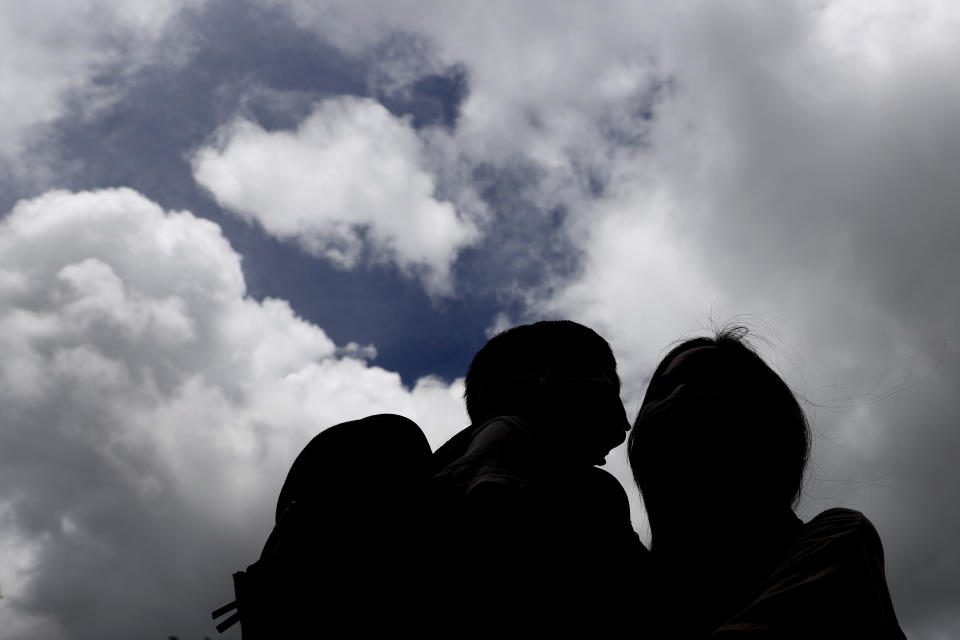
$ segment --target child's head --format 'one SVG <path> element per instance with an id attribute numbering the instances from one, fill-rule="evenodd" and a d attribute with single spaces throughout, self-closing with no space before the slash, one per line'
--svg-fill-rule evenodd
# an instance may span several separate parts
<path id="1" fill-rule="evenodd" d="M 518 326 L 496 335 L 475 355 L 467 373 L 465 396 L 468 414 L 475 425 L 497 416 L 520 416 L 548 427 L 547 431 L 581 446 L 593 463 L 601 460 L 611 448 L 621 443 L 629 426 L 619 396 L 619 383 L 614 356 L 608 343 L 593 330 L 572 321 L 560 320 Z"/>

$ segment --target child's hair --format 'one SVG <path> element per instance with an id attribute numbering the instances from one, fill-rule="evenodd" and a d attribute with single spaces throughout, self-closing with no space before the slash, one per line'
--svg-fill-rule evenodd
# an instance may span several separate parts
<path id="1" fill-rule="evenodd" d="M 615 359 L 608 342 L 590 328 L 569 320 L 543 321 L 515 327 L 494 336 L 474 356 L 466 375 L 464 395 L 468 414 L 474 425 L 497 415 L 522 415 L 534 408 L 539 388 L 548 380 L 606 375 L 612 384 L 618 385 Z"/>

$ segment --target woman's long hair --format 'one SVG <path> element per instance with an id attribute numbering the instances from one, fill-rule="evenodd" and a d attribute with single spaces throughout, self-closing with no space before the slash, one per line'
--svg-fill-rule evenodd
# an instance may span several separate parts
<path id="1" fill-rule="evenodd" d="M 790 388 L 745 341 L 747 329 L 734 325 L 713 336 L 688 339 L 673 347 L 655 368 L 627 445 L 632 472 L 646 504 L 655 539 L 658 509 L 683 509 L 694 495 L 698 504 L 736 503 L 753 513 L 790 509 L 798 503 L 810 449 L 810 431 L 804 412 Z M 714 349 L 710 354 L 684 366 L 684 380 L 663 380 L 666 369 L 679 355 L 702 346 Z M 683 383 L 684 389 L 674 389 L 674 384 Z"/>

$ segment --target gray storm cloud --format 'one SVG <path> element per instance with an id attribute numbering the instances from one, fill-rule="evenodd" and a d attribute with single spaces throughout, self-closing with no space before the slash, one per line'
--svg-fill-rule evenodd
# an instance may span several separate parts
<path id="1" fill-rule="evenodd" d="M 331 34 L 307 3 L 288 2 L 301 23 L 338 42 L 338 34 L 351 34 L 344 47 L 371 45 L 392 27 L 428 35 L 440 60 L 464 64 L 472 84 L 450 144 L 476 163 L 521 158 L 544 172 L 534 189 L 542 206 L 566 206 L 566 230 L 583 258 L 577 276 L 528 293 L 530 316 L 564 315 L 587 321 L 613 340 L 629 392 L 635 399 L 666 344 L 713 321 L 745 316 L 768 342 L 765 352 L 807 401 L 817 439 L 802 511 L 808 515 L 837 504 L 863 509 L 875 520 L 886 542 L 890 584 L 906 628 L 914 638 L 960 631 L 956 586 L 960 568 L 950 542 L 960 532 L 954 456 L 960 444 L 954 425 L 958 408 L 950 392 L 960 376 L 960 356 L 955 345 L 960 307 L 955 291 L 960 191 L 960 85 L 955 78 L 960 52 L 955 33 L 960 13 L 947 3 L 840 3 L 718 4 L 617 3 L 585 16 L 574 6 L 523 5 L 462 22 L 461 9 L 431 5 L 429 15 L 409 11 L 375 12 L 369 3 L 332 3 L 345 29 Z M 627 477 L 621 457 L 613 466 L 621 478 Z"/>
<path id="2" fill-rule="evenodd" d="M 954 275 L 960 268 L 957 176 L 960 172 L 960 90 L 952 76 L 960 55 L 935 12 L 898 12 L 899 25 L 865 23 L 843 14 L 848 5 L 792 14 L 773 8 L 744 15 L 717 9 L 689 19 L 666 57 L 675 61 L 676 91 L 658 105 L 648 150 L 635 155 L 609 197 L 597 203 L 580 224 L 587 257 L 583 276 L 543 303 L 546 309 L 573 314 L 608 330 L 621 354 L 639 354 L 625 363 L 640 385 L 665 344 L 713 320 L 746 313 L 771 342 L 765 351 L 806 400 L 817 437 L 802 511 L 808 515 L 837 504 L 862 509 L 876 521 L 886 543 L 888 576 L 904 625 L 913 638 L 958 631 L 956 577 L 960 568 L 950 541 L 960 533 L 954 456 L 960 444 L 955 425 L 958 407 L 950 392 L 960 378 L 960 356 L 955 341 L 960 316 Z"/>
<path id="3" fill-rule="evenodd" d="M 83 109 L 84 115 L 101 107 L 117 96 L 115 90 L 99 91 L 93 82 L 100 71 L 111 66 L 122 66 L 129 73 L 169 56 L 168 62 L 176 58 L 178 52 L 160 49 L 156 46 L 179 11 L 184 8 L 203 4 L 204 0 L 146 0 L 133 4 L 105 0 L 77 3 L 66 0 L 41 0 L 28 3 L 5 3 L 0 12 L 0 97 L 4 107 L 4 116 L 0 121 L 0 157 L 16 158 L 43 137 L 43 127 L 66 114 L 70 107 Z M 6 168 L 23 178 L 37 168 L 12 165 Z M 82 97 L 72 103 L 68 106 L 71 97 Z"/>

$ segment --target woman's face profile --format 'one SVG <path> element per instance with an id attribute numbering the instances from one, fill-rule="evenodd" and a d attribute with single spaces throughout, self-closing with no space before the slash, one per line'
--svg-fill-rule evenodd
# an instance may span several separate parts
<path id="1" fill-rule="evenodd" d="M 714 346 L 703 345 L 690 348 L 675 354 L 659 373 L 652 379 L 634 427 L 635 435 L 632 445 L 635 451 L 631 454 L 645 479 L 644 501 L 668 500 L 673 504 L 689 504 L 690 500 L 706 499 L 710 494 L 709 487 L 721 485 L 726 474 L 725 465 L 730 458 L 731 435 L 736 423 L 736 393 L 739 386 L 735 372 L 724 363 L 723 353 Z"/>

